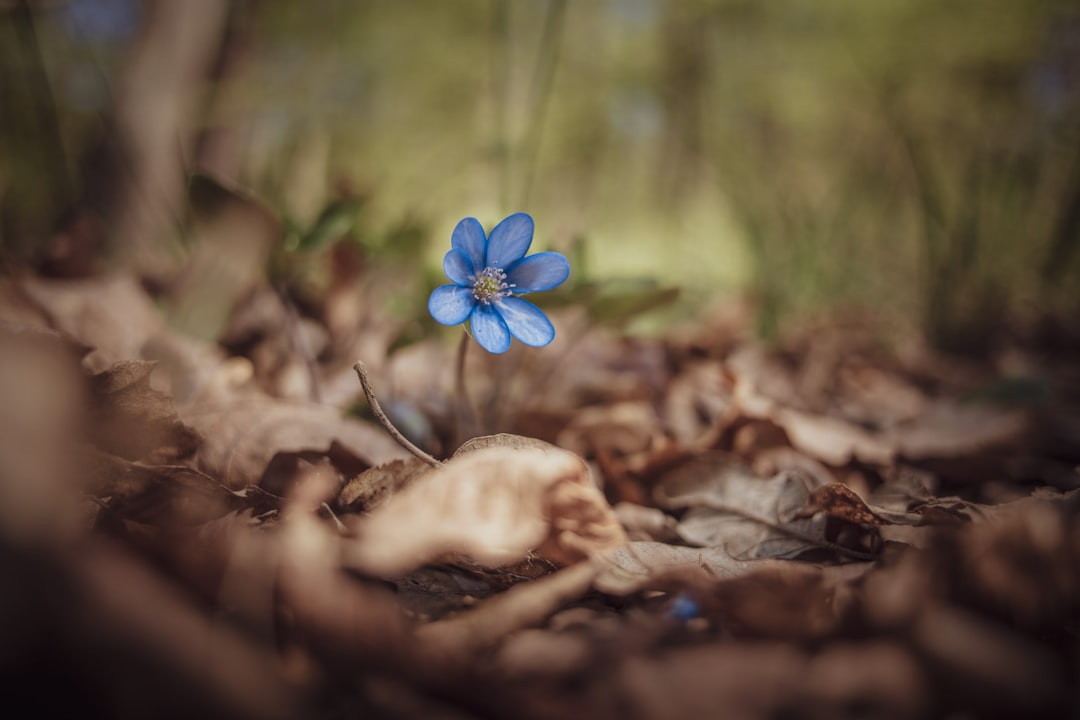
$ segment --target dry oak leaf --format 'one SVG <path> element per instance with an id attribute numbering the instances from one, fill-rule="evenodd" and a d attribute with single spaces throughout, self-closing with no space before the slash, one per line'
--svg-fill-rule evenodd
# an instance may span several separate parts
<path id="1" fill-rule="evenodd" d="M 359 539 L 346 550 L 346 563 L 376 575 L 394 576 L 450 553 L 461 553 L 486 566 L 499 566 L 522 559 L 532 550 L 550 560 L 567 563 L 623 545 L 627 539 L 610 506 L 591 480 L 587 466 L 578 455 L 556 448 L 495 446 L 475 450 L 452 458 L 445 465 L 419 477 L 384 504 L 357 522 Z"/>

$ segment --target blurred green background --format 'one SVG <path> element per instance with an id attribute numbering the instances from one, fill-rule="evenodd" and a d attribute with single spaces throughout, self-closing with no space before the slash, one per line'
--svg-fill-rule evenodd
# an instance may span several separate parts
<path id="1" fill-rule="evenodd" d="M 360 213 L 317 231 L 362 236 L 376 261 L 404 237 L 421 248 L 427 296 L 456 220 L 472 214 L 489 227 L 511 211 L 525 210 L 537 219 L 536 248 L 561 250 L 575 258 L 575 279 L 635 278 L 683 289 L 680 311 L 689 317 L 707 299 L 745 292 L 754 300 L 759 331 L 767 337 L 809 317 L 856 310 L 919 327 L 938 347 L 981 352 L 1007 329 L 1080 318 L 1080 18 L 1076 3 L 1055 0 L 331 0 L 311 4 L 276 0 L 79 0 L 31 3 L 0 1 L 0 237 L 5 257 L 47 265 L 58 241 L 89 244 L 112 265 L 125 263 L 124 229 L 167 246 L 184 228 L 183 175 L 202 170 L 256 197 L 284 222 L 284 243 L 296 246 L 336 209 Z M 99 220 L 93 232 L 79 230 L 80 208 Z M 140 220 L 117 209 L 125 203 L 145 208 Z"/>

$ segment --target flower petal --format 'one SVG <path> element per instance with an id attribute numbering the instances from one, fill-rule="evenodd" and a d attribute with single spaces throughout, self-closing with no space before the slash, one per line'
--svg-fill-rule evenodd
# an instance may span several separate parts
<path id="1" fill-rule="evenodd" d="M 513 291 L 519 294 L 523 293 L 544 291 L 552 289 L 563 283 L 569 277 L 570 269 L 568 261 L 562 254 L 548 251 L 534 254 L 521 260 L 510 268 L 507 272 L 507 282 L 511 284 Z"/>
<path id="2" fill-rule="evenodd" d="M 468 217 L 461 220 L 454 228 L 451 240 L 453 248 L 463 250 L 471 261 L 475 271 L 481 271 L 485 266 L 485 257 L 488 241 L 485 236 L 483 228 L 477 219 L 472 217 Z"/>
<path id="3" fill-rule="evenodd" d="M 465 250 L 453 248 L 444 256 L 443 267 L 446 276 L 455 284 L 461 286 L 471 286 L 477 271 Z"/>
<path id="4" fill-rule="evenodd" d="M 444 285 L 435 289 L 430 295 L 428 306 L 429 312 L 436 321 L 444 325 L 455 325 L 463 323 L 469 316 L 477 302 L 470 288 L 453 285 Z"/>
<path id="5" fill-rule="evenodd" d="M 514 297 L 506 297 L 496 302 L 495 307 L 513 336 L 525 344 L 535 347 L 545 346 L 551 342 L 555 335 L 555 330 L 551 322 L 540 309 L 528 301 Z"/>
<path id="6" fill-rule="evenodd" d="M 492 305 L 481 304 L 477 304 L 470 318 L 470 323 L 473 336 L 482 347 L 489 352 L 495 354 L 503 354 L 511 345 L 511 335 L 506 323 Z"/>
<path id="7" fill-rule="evenodd" d="M 531 243 L 534 230 L 534 223 L 532 217 L 525 213 L 515 213 L 502 220 L 491 232 L 488 242 L 484 267 L 495 267 L 505 269 L 525 256 Z"/>

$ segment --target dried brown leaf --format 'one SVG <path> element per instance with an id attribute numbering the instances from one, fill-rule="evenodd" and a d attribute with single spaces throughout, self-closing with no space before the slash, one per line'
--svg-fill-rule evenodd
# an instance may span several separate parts
<path id="1" fill-rule="evenodd" d="M 648 449 L 653 440 L 661 434 L 658 419 L 651 403 L 643 401 L 628 401 L 614 404 L 582 408 L 558 437 L 558 445 L 584 455 L 606 452 L 617 456 L 630 454 Z"/>
<path id="2" fill-rule="evenodd" d="M 678 576 L 691 581 L 710 582 L 720 578 L 731 578 L 760 569 L 783 566 L 781 561 L 769 559 L 745 560 L 734 558 L 722 548 L 695 548 L 656 542 L 642 541 L 629 543 L 604 556 L 607 563 L 604 573 L 598 576 L 595 583 L 596 588 L 604 592 L 620 595 L 633 593 L 646 588 L 664 587 L 670 577 Z"/>
<path id="3" fill-rule="evenodd" d="M 760 393 L 745 375 L 740 375 L 736 381 L 735 388 L 736 403 L 744 415 L 752 419 L 769 420 L 784 430 L 792 445 L 803 453 L 834 466 L 843 466 L 854 460 L 868 464 L 887 465 L 893 461 L 896 451 L 893 442 L 887 437 L 872 433 L 847 421 L 828 416 L 812 414 L 783 405 L 770 397 Z"/>
<path id="4" fill-rule="evenodd" d="M 972 455 L 1014 444 L 1021 439 L 1029 427 L 1030 418 L 1022 411 L 1001 408 L 985 404 L 965 404 L 942 400 L 933 404 L 928 411 L 898 430 L 897 445 L 900 453 L 905 459 L 916 460 L 935 458 L 954 458 Z"/>
<path id="5" fill-rule="evenodd" d="M 317 516 L 316 510 L 336 492 L 336 480 L 315 468 L 308 476 L 294 485 L 282 513 L 278 590 L 293 616 L 297 633 L 324 653 L 343 662 L 354 673 L 360 663 L 400 669 L 412 648 L 407 639 L 405 618 L 388 592 L 383 588 L 358 582 L 341 571 L 343 538 Z"/>
<path id="6" fill-rule="evenodd" d="M 190 457 L 200 442 L 198 434 L 183 423 L 174 409 L 171 398 L 151 387 L 150 377 L 156 365 L 150 361 L 126 360 L 115 363 L 109 370 L 96 374 L 90 381 L 93 398 L 93 436 L 98 447 L 109 453 L 134 461 L 145 461 L 155 464 L 166 464 Z"/>
<path id="7" fill-rule="evenodd" d="M 900 376 L 862 361 L 841 367 L 839 371 L 840 395 L 837 401 L 845 417 L 860 424 L 887 429 L 916 418 L 924 412 L 929 402 L 926 394 L 911 382 Z"/>
<path id="8" fill-rule="evenodd" d="M 737 409 L 734 400 L 735 376 L 724 364 L 713 361 L 691 365 L 672 380 L 668 386 L 663 409 L 665 423 L 677 440 L 683 445 L 689 447 L 706 447 L 712 444 L 718 436 L 737 416 Z"/>
<path id="9" fill-rule="evenodd" d="M 593 580 L 600 571 L 600 565 L 588 562 L 582 562 L 531 582 L 519 584 L 487 600 L 477 607 L 453 618 L 428 624 L 417 629 L 416 638 L 426 645 L 426 650 L 448 660 L 455 658 L 467 659 L 497 644 L 512 632 L 540 623 L 566 603 L 581 596 L 591 588 Z"/>
<path id="10" fill-rule="evenodd" d="M 939 682 L 945 681 L 956 701 L 983 714 L 1022 717 L 1054 717 L 1068 702 L 1065 692 L 1066 680 L 1063 668 L 1048 648 L 1003 625 L 993 623 L 963 609 L 933 605 L 921 613 L 914 629 L 914 645 L 928 660 Z"/>
<path id="11" fill-rule="evenodd" d="M 676 650 L 656 657 L 633 656 L 620 663 L 615 680 L 615 691 L 622 695 L 622 707 L 632 707 L 637 716 L 654 720 L 674 720 L 715 717 L 721 707 L 725 716 L 739 718 L 763 718 L 779 716 L 785 699 L 799 684 L 798 678 L 806 669 L 806 657 L 792 645 L 776 643 L 758 643 L 753 645 L 715 644 Z"/>
<path id="12" fill-rule="evenodd" d="M 64 595 L 69 598 L 63 613 L 51 621 L 56 637 L 63 638 L 62 657 L 82 659 L 80 666 L 96 696 L 109 698 L 114 708 L 124 708 L 131 716 L 180 717 L 292 718 L 303 708 L 301 688 L 289 677 L 277 656 L 222 622 L 209 619 L 157 573 L 116 548 L 90 540 L 64 562 Z"/>
<path id="13" fill-rule="evenodd" d="M 242 498 L 229 490 L 212 478 L 192 468 L 180 465 L 155 466 L 129 461 L 119 457 L 96 453 L 87 464 L 91 467 L 92 485 L 86 489 L 104 501 L 110 516 L 134 522 L 154 525 L 187 526 L 198 525 L 219 517 L 241 505 Z"/>
<path id="14" fill-rule="evenodd" d="M 756 642 L 711 644 L 674 650 L 655 657 L 632 657 L 619 664 L 614 691 L 620 698 L 620 707 L 632 707 L 636 716 L 659 720 L 716 717 L 721 707 L 723 717 L 746 718 L 793 717 L 829 718 L 870 717 L 886 720 L 913 720 L 924 717 L 930 706 L 929 683 L 911 653 L 894 644 L 874 643 L 833 646 L 814 656 L 788 643 Z"/>
<path id="15" fill-rule="evenodd" d="M 253 391 L 194 403 L 181 409 L 184 421 L 200 433 L 204 440 L 197 455 L 198 466 L 206 473 L 218 478 L 232 489 L 258 482 L 273 457 L 279 452 L 326 451 L 336 439 L 353 454 L 370 465 L 409 455 L 381 430 L 368 423 L 345 417 L 338 409 L 326 406 L 275 400 Z"/>
<path id="16" fill-rule="evenodd" d="M 18 281 L 6 276 L 0 276 L 0 322 L 10 327 L 21 326 L 27 326 L 39 328 L 51 328 L 50 315 L 35 301 L 31 297 Z"/>
<path id="17" fill-rule="evenodd" d="M 500 646 L 494 662 L 502 673 L 510 676 L 537 677 L 568 676 L 588 672 L 592 654 L 593 644 L 589 638 L 580 634 L 555 632 L 537 629 L 526 629 L 511 636 Z"/>
<path id="18" fill-rule="evenodd" d="M 777 408 L 769 415 L 771 419 L 784 429 L 794 447 L 833 466 L 842 466 L 854 461 L 872 465 L 888 465 L 893 462 L 896 452 L 894 445 L 887 437 L 873 433 L 844 420 L 822 415 L 815 415 L 788 408 Z"/>
<path id="19" fill-rule="evenodd" d="M 312 466 L 325 466 L 337 479 L 339 485 L 343 486 L 348 478 L 355 476 L 371 468 L 368 463 L 345 446 L 333 440 L 328 449 L 318 450 L 277 452 L 271 459 L 261 477 L 258 484 L 260 488 L 275 496 L 284 496 L 289 493 L 293 484 L 307 473 Z"/>
<path id="20" fill-rule="evenodd" d="M 624 501 L 616 504 L 614 508 L 615 513 L 631 540 L 651 540 L 667 542 L 677 538 L 675 519 L 658 508 L 648 507 Z"/>
<path id="21" fill-rule="evenodd" d="M 94 371 L 100 372 L 121 361 L 141 357 L 141 351 L 148 341 L 163 330 L 164 323 L 153 302 L 136 280 L 128 276 L 109 276 L 96 278 L 63 281 L 29 278 L 22 284 L 27 294 L 48 312 L 53 327 L 69 335 L 94 350 L 84 359 L 84 365 Z"/>
<path id="22" fill-rule="evenodd" d="M 0 535 L 43 538 L 55 534 L 66 534 L 75 524 L 71 502 L 79 484 L 79 469 L 73 448 L 85 441 L 87 396 L 84 375 L 79 365 L 78 355 L 71 342 L 52 331 L 34 327 L 0 324 Z"/>
<path id="23" fill-rule="evenodd" d="M 542 440 L 532 437 L 508 433 L 497 433 L 497 434 L 481 436 L 467 440 L 454 452 L 452 457 L 458 457 L 471 452 L 494 447 L 514 449 L 529 448 L 536 448 L 544 450 L 559 450 L 557 446 Z"/>
<path id="24" fill-rule="evenodd" d="M 690 591 L 701 607 L 702 615 L 738 636 L 808 641 L 822 639 L 838 631 L 850 615 L 855 603 L 853 581 L 863 576 L 872 567 L 871 563 L 821 567 L 799 563 L 788 563 L 782 566 L 763 569 L 744 575 L 698 586 Z"/>
<path id="25" fill-rule="evenodd" d="M 769 557 L 792 558 L 814 549 L 853 550 L 861 557 L 866 548 L 862 538 L 849 538 L 857 547 L 838 547 L 830 536 L 829 516 L 822 512 L 806 513 L 811 497 L 807 484 L 808 478 L 799 473 L 783 472 L 769 479 L 758 478 L 740 463 L 723 454 L 713 453 L 698 457 L 664 475 L 653 492 L 659 505 L 674 509 L 689 509 L 678 524 L 677 533 L 684 542 L 703 547 L 721 547 L 731 556 L 747 559 Z"/>
<path id="26" fill-rule="evenodd" d="M 837 483 L 818 488 L 812 493 L 806 507 L 800 515 L 810 516 L 820 511 L 833 518 L 841 519 L 854 523 L 872 525 L 886 524 L 890 521 L 875 512 L 866 502 L 847 486 Z M 914 523 L 918 521 L 918 516 L 913 516 L 910 521 Z"/>
<path id="27" fill-rule="evenodd" d="M 552 560 L 570 562 L 622 544 L 626 538 L 610 507 L 592 483 L 586 464 L 576 455 L 559 449 L 490 447 L 460 455 L 425 475 L 359 522 L 360 539 L 350 547 L 351 563 L 376 575 L 395 575 L 449 553 L 460 553 L 488 566 L 498 566 L 521 559 L 533 549 Z"/>
<path id="28" fill-rule="evenodd" d="M 427 463 L 414 457 L 398 459 L 372 467 L 349 480 L 339 493 L 336 504 L 339 509 L 345 512 L 369 512 L 382 505 L 400 490 L 406 487 L 421 475 L 431 469 Z"/>

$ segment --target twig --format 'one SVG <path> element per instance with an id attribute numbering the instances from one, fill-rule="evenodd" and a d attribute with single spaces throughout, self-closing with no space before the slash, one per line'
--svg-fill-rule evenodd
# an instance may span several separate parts
<path id="1" fill-rule="evenodd" d="M 379 421 L 395 441 L 415 456 L 433 467 L 440 467 L 442 463 L 418 447 L 405 437 L 393 424 L 382 409 L 372 389 L 366 368 L 362 362 L 358 361 L 354 366 L 370 408 Z"/>

